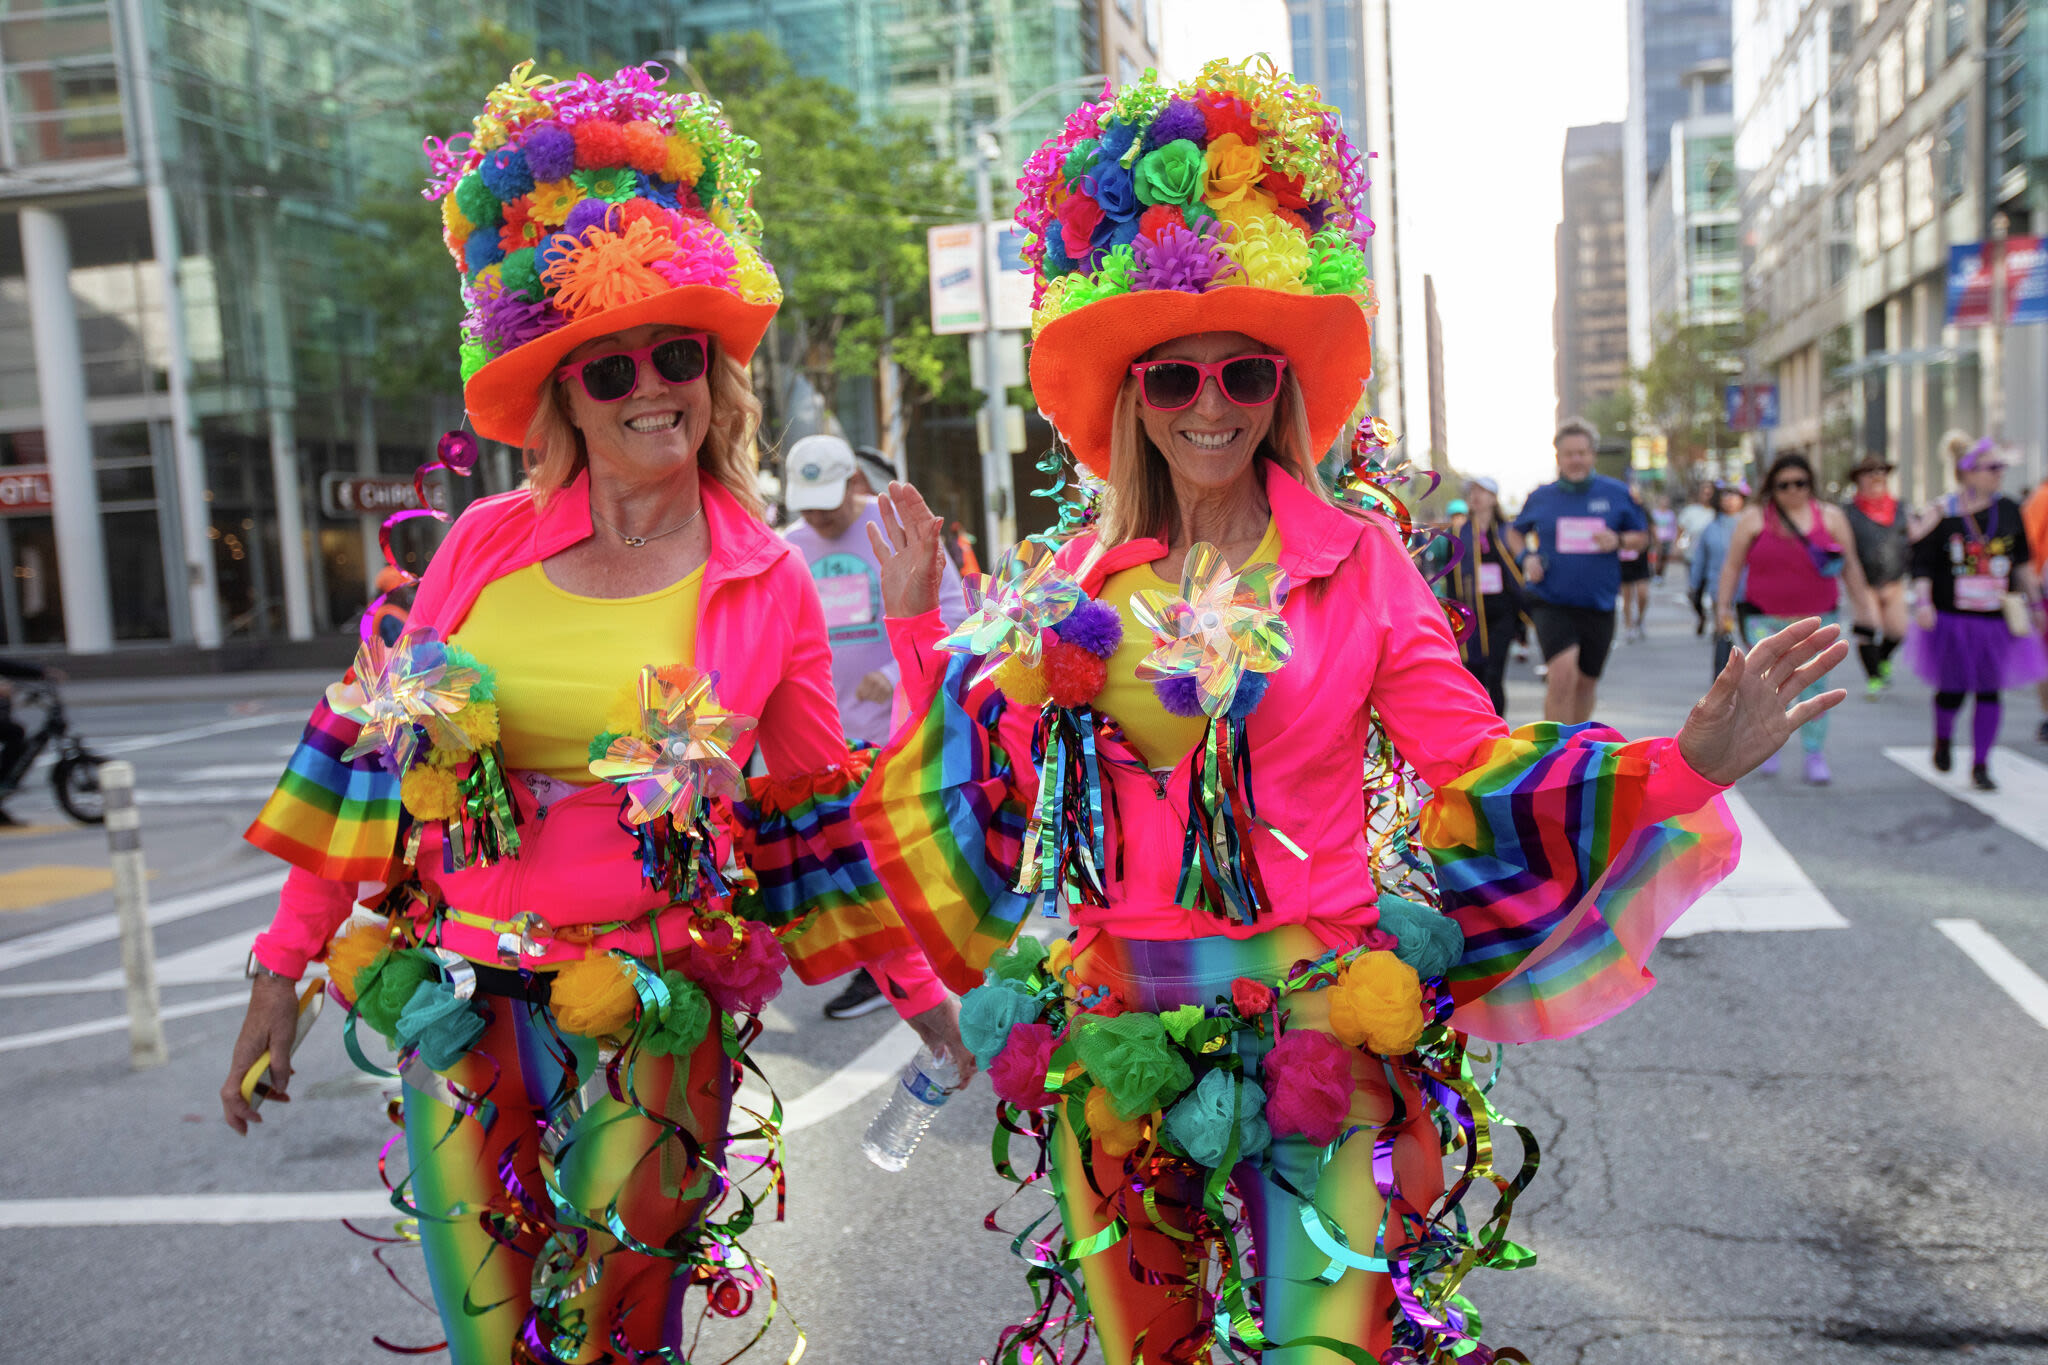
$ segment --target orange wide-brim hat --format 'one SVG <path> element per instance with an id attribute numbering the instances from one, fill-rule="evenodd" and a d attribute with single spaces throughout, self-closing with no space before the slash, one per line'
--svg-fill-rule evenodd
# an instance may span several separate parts
<path id="1" fill-rule="evenodd" d="M 1159 345 L 1186 336 L 1214 332 L 1241 332 L 1286 357 L 1303 395 L 1313 450 L 1331 447 L 1359 407 L 1371 369 L 1371 314 L 1356 295 L 1295 293 L 1236 285 L 1199 293 L 1147 290 L 1102 298 L 1046 323 L 1031 350 L 1030 373 L 1033 395 L 1080 462 L 1099 475 L 1109 476 L 1114 404 L 1133 363 Z"/>
<path id="2" fill-rule="evenodd" d="M 465 404 L 473 427 L 481 437 L 517 446 L 523 444 L 543 393 L 567 354 L 591 340 L 645 325 L 667 324 L 711 333 L 721 350 L 743 365 L 749 363 L 777 310 L 777 304 L 745 301 L 723 287 L 685 285 L 585 316 L 494 358 L 473 374 L 464 386 Z"/>

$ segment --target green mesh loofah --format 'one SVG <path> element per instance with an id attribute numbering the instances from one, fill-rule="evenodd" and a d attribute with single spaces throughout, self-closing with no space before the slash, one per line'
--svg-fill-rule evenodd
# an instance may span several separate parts
<path id="1" fill-rule="evenodd" d="M 357 1016 L 387 1038 L 396 1037 L 400 1017 L 420 986 L 438 981 L 441 975 L 440 967 L 432 956 L 414 948 L 396 952 L 383 951 L 358 973 L 354 982 Z"/>
<path id="2" fill-rule="evenodd" d="M 1179 1050 L 1171 1043 L 1158 1015 L 1134 1013 L 1106 1018 L 1090 1016 L 1083 1023 L 1076 1041 L 1079 1054 L 1090 1075 L 1107 1091 L 1119 1116 L 1129 1119 L 1164 1107 L 1192 1083 L 1193 1072 Z"/>
<path id="3" fill-rule="evenodd" d="M 668 1005 L 659 1018 L 647 1024 L 640 1040 L 640 1049 L 651 1055 L 687 1055 L 701 1043 L 709 1028 L 713 1008 L 703 990 L 680 972 L 671 970 L 661 973 L 661 979 L 668 992 Z"/>
<path id="4" fill-rule="evenodd" d="M 1010 947 L 992 957 L 988 969 L 997 979 L 1025 983 L 1038 971 L 1047 958 L 1048 950 L 1038 940 L 1027 935 L 1020 935 Z"/>

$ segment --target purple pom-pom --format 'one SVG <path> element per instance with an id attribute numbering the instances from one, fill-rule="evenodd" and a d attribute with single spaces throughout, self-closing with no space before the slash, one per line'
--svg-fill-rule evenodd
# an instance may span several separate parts
<path id="1" fill-rule="evenodd" d="M 1237 268 L 1216 241 L 1187 229 L 1168 225 L 1152 238 L 1140 238 L 1135 242 L 1136 264 L 1132 279 L 1132 290 L 1171 290 L 1200 294 Z"/>
<path id="2" fill-rule="evenodd" d="M 573 135 L 552 120 L 530 125 L 521 135 L 520 146 L 535 182 L 550 182 L 565 179 L 573 172 L 575 149 Z"/>
<path id="3" fill-rule="evenodd" d="M 1326 226 L 1331 205 L 1328 200 L 1318 200 L 1310 203 L 1302 212 L 1308 232 L 1311 236 L 1321 231 Z"/>
<path id="4" fill-rule="evenodd" d="M 1198 718 L 1204 715 L 1197 682 L 1194 674 L 1185 674 L 1154 682 L 1155 692 L 1162 706 L 1169 714 L 1189 718 Z"/>
<path id="5" fill-rule="evenodd" d="M 1207 134 L 1206 123 L 1197 105 L 1191 101 L 1177 98 L 1170 100 L 1155 120 L 1145 136 L 1142 151 L 1148 153 L 1169 142 L 1182 139 L 1193 141 L 1199 146 L 1204 144 Z"/>
<path id="6" fill-rule="evenodd" d="M 1269 677 L 1265 674 L 1248 671 L 1241 674 L 1236 694 L 1228 714 L 1230 719 L 1240 721 L 1248 718 L 1257 707 L 1265 694 Z"/>
<path id="7" fill-rule="evenodd" d="M 1121 617 L 1114 608 L 1100 601 L 1088 600 L 1082 602 L 1064 619 L 1058 623 L 1057 632 L 1061 641 L 1073 644 L 1106 661 L 1115 653 L 1123 638 L 1124 630 Z"/>
<path id="8" fill-rule="evenodd" d="M 563 227 L 562 231 L 579 238 L 590 227 L 603 225 L 612 207 L 611 203 L 599 198 L 587 198 L 580 201 L 570 209 Z"/>

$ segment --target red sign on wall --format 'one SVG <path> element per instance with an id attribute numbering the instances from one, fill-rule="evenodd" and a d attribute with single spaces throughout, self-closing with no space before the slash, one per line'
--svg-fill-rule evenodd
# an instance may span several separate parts
<path id="1" fill-rule="evenodd" d="M 53 505 L 47 466 L 0 467 L 0 516 L 39 515 L 47 514 Z"/>

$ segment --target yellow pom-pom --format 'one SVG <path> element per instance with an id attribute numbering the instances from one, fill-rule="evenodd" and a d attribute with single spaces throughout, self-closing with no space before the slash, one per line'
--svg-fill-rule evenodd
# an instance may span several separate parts
<path id="1" fill-rule="evenodd" d="M 550 999 L 557 1023 L 564 1031 L 587 1037 L 601 1038 L 621 1034 L 631 1026 L 639 1010 L 639 999 L 633 987 L 634 970 L 627 962 L 607 952 L 567 963 L 554 974 Z"/>
<path id="2" fill-rule="evenodd" d="M 1085 1113 L 1091 1136 L 1111 1157 L 1123 1157 L 1135 1150 L 1146 1141 L 1146 1129 L 1153 1116 L 1148 1113 L 1127 1119 L 1119 1115 L 1105 1087 L 1097 1086 L 1089 1091 L 1085 1103 Z"/>
<path id="3" fill-rule="evenodd" d="M 383 923 L 351 919 L 330 943 L 324 956 L 330 979 L 343 998 L 352 1005 L 356 999 L 355 982 L 357 974 L 365 967 L 390 943 L 389 926 Z"/>
<path id="4" fill-rule="evenodd" d="M 471 750 L 485 747 L 497 741 L 500 733 L 498 708 L 494 702 L 472 701 L 456 712 L 452 719 L 465 736 Z"/>
<path id="5" fill-rule="evenodd" d="M 1020 656 L 1011 655 L 991 675 L 997 687 L 1007 698 L 1027 707 L 1044 706 L 1050 697 L 1042 670 L 1026 664 Z"/>
<path id="6" fill-rule="evenodd" d="M 666 161 L 662 169 L 662 178 L 688 186 L 693 186 L 703 176 L 704 164 L 700 150 L 694 142 L 684 137 L 671 136 L 668 141 Z"/>
<path id="7" fill-rule="evenodd" d="M 401 799 L 406 809 L 420 820 L 444 820 L 457 816 L 462 805 L 456 779 L 445 769 L 429 765 L 413 766 L 401 781 Z"/>
<path id="8" fill-rule="evenodd" d="M 1343 969 L 1336 984 L 1329 988 L 1330 1031 L 1347 1046 L 1360 1047 L 1383 1056 L 1402 1056 L 1413 1049 L 1426 1026 L 1420 980 L 1415 971 L 1390 951 L 1371 951 L 1356 958 Z"/>

